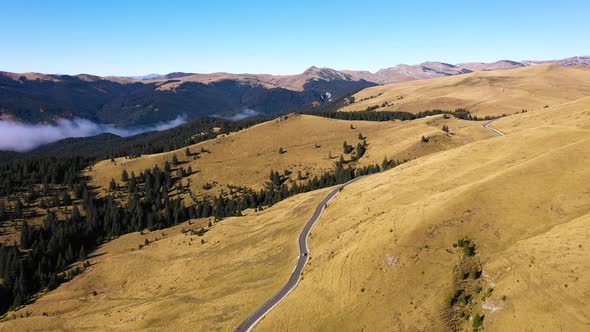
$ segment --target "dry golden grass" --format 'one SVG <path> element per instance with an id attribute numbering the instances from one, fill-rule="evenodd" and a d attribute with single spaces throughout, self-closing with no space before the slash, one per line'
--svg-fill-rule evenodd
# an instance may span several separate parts
<path id="1" fill-rule="evenodd" d="M 586 97 L 578 100 L 524 114 L 502 118 L 494 122 L 493 126 L 506 134 L 523 131 L 545 126 L 548 127 L 565 127 L 586 129 L 590 129 L 590 97 Z"/>
<path id="2" fill-rule="evenodd" d="M 448 307 L 445 303 L 452 291 L 453 277 L 460 255 L 451 245 L 464 235 L 473 238 L 477 246 L 477 255 L 483 265 L 483 281 L 493 289 L 492 296 L 475 304 L 485 315 L 485 326 L 495 331 L 552 330 L 583 331 L 590 326 L 590 303 L 586 296 L 590 291 L 590 282 L 584 277 L 590 273 L 587 231 L 590 212 L 590 167 L 590 130 L 567 126 L 545 127 L 541 123 L 539 128 L 481 141 L 419 159 L 389 171 L 366 178 L 346 188 L 332 204 L 314 230 L 310 243 L 313 258 L 303 281 L 293 293 L 261 322 L 258 331 L 370 330 L 448 330 Z"/>
<path id="3" fill-rule="evenodd" d="M 289 115 L 286 120 L 274 120 L 222 137 L 190 146 L 191 152 L 197 152 L 204 148 L 210 152 L 200 154 L 200 158 L 195 160 L 191 157 L 186 157 L 184 149 L 132 159 L 118 158 L 113 162 L 107 160 L 99 162 L 87 173 L 92 179 L 91 184 L 100 187 L 102 193 L 106 192 L 111 179 L 120 180 L 123 169 L 136 174 L 157 164 L 162 169 L 166 160 L 171 161 L 174 153 L 181 162 L 187 162 L 180 166 L 198 172 L 182 180 L 185 185 L 190 178 L 192 191 L 198 195 L 208 194 L 217 195 L 223 187 L 228 192 L 227 185 L 244 186 L 260 190 L 267 180 L 271 170 L 282 172 L 287 169 L 292 172 L 291 179 L 295 181 L 299 171 L 310 176 L 319 175 L 334 168 L 335 163 L 343 152 L 342 144 L 345 140 L 354 147 L 361 141 L 358 137 L 359 133 L 364 134 L 369 145 L 365 155 L 359 162 L 359 166 L 374 164 L 381 164 L 384 158 L 399 160 L 407 160 L 462 145 L 478 139 L 493 136 L 490 132 L 481 128 L 481 123 L 454 119 L 445 119 L 441 116 L 430 117 L 412 121 L 379 122 L 359 121 L 345 121 L 306 115 Z M 433 137 L 429 143 L 421 143 L 419 139 L 423 136 Z M 449 125 L 451 136 L 441 130 L 444 124 Z M 208 183 L 215 184 L 214 189 L 206 190 L 202 186 Z M 286 150 L 285 154 L 278 154 L 279 148 Z M 333 159 L 328 158 L 331 152 Z M 350 129 L 351 123 L 355 129 Z"/>
<path id="4" fill-rule="evenodd" d="M 297 237 L 315 207 L 327 193 L 325 189 L 294 197 L 264 211 L 238 218 L 229 218 L 215 225 L 202 237 L 181 232 L 206 225 L 207 220 L 199 220 L 143 235 L 134 233 L 123 236 L 104 245 L 91 255 L 92 266 L 76 278 L 43 296 L 33 304 L 10 314 L 0 325 L 0 331 L 90 330 L 94 331 L 167 330 L 192 331 L 232 331 L 246 317 L 286 282 L 298 257 Z M 146 239 L 153 242 L 140 250 L 136 249 Z"/>
<path id="5" fill-rule="evenodd" d="M 538 65 L 534 66 L 509 70 L 473 73 L 436 79 L 422 80 L 378 86 L 364 89 L 354 95 L 356 102 L 343 108 L 342 111 L 362 111 L 368 107 L 388 103 L 388 106 L 378 108 L 377 111 L 402 111 L 414 113 L 434 109 L 453 110 L 457 108 L 465 108 L 478 115 L 493 115 L 512 114 L 525 109 L 530 111 L 542 108 L 546 105 L 553 106 L 585 97 L 590 95 L 590 71 L 584 69 L 563 67 L 556 65 Z"/>

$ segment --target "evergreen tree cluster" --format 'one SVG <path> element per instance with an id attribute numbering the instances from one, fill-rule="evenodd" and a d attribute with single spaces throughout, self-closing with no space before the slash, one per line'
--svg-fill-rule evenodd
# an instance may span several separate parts
<path id="1" fill-rule="evenodd" d="M 472 115 L 467 109 L 461 108 L 460 108 L 448 113 L 452 114 L 455 117 L 459 119 L 471 121 L 491 120 L 506 116 L 508 114 L 504 114 L 500 116 L 490 116 L 490 115 L 483 117 L 479 117 L 476 115 Z"/>
<path id="2" fill-rule="evenodd" d="M 385 111 L 381 112 L 369 111 L 347 112 L 308 112 L 304 114 L 319 116 L 336 119 L 352 121 L 352 120 L 373 121 L 412 120 L 429 116 L 447 113 L 447 111 L 439 110 L 433 110 L 416 113 L 417 114 L 406 112 L 395 112 Z"/>
<path id="3" fill-rule="evenodd" d="M 88 190 L 83 179 L 79 179 L 76 184 L 80 189 L 82 212 L 75 204 L 66 220 L 58 220 L 55 212 L 49 211 L 41 227 L 30 227 L 26 221 L 21 224 L 21 245 L 0 246 L 0 295 L 0 312 L 26 303 L 31 296 L 43 288 L 53 289 L 61 282 L 70 278 L 78 272 L 63 273 L 70 264 L 79 259 L 85 259 L 87 251 L 108 240 L 127 233 L 146 229 L 159 229 L 172 226 L 197 216 L 195 207 L 186 208 L 180 199 L 171 199 L 168 194 L 171 175 L 156 168 L 142 173 L 142 179 L 136 178 L 133 172 L 128 182 L 129 197 L 127 205 L 123 207 L 118 204 L 112 195 L 98 199 Z"/>
<path id="4" fill-rule="evenodd" d="M 41 184 L 45 186 L 52 184 L 57 184 L 71 187 L 77 178 L 80 171 L 91 164 L 93 160 L 89 158 L 77 157 L 64 158 L 48 157 L 29 157 L 31 158 L 17 159 L 0 163 L 0 196 L 8 196 L 23 191 L 30 191 L 31 187 L 36 184 Z"/>
<path id="5" fill-rule="evenodd" d="M 459 119 L 473 121 L 490 120 L 506 116 L 508 114 L 504 114 L 500 116 L 491 116 L 479 117 L 470 113 L 471 112 L 463 108 L 459 108 L 453 111 L 437 109 L 414 113 L 398 111 L 386 111 L 376 112 L 372 110 L 359 111 L 355 112 L 336 112 L 338 111 L 323 112 L 311 111 L 302 113 L 305 114 L 319 116 L 336 119 L 352 121 L 354 120 L 361 121 L 382 121 L 403 120 L 401 121 L 413 120 L 430 116 L 442 114 L 449 114 Z M 355 129 L 354 128 L 351 124 L 351 129 Z"/>

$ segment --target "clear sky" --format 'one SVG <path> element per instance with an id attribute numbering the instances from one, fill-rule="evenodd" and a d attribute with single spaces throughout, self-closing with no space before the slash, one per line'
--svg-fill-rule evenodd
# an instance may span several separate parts
<path id="1" fill-rule="evenodd" d="M 0 0 L 0 70 L 18 72 L 34 71 L 48 73 L 114 75 L 136 75 L 177 71 L 194 72 L 212 72 L 216 71 L 285 74 L 298 73 L 312 65 L 343 69 L 366 69 L 371 71 L 401 63 L 414 64 L 430 60 L 449 62 L 548 59 L 590 54 L 590 0 L 534 1 L 485 1 L 481 0 L 459 1 L 309 1 L 305 0 L 289 1 L 226 0 L 206 1 L 124 1 Z"/>

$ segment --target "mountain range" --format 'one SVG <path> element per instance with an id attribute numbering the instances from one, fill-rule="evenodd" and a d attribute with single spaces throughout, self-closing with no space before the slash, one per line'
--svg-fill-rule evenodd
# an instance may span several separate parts
<path id="1" fill-rule="evenodd" d="M 175 72 L 164 75 L 152 74 L 137 77 L 97 76 L 87 74 L 69 75 L 0 72 L 0 119 L 37 123 L 54 121 L 61 118 L 83 118 L 102 123 L 108 123 L 123 127 L 141 125 L 172 120 L 181 115 L 190 119 L 206 116 L 213 116 L 236 119 L 259 114 L 268 115 L 309 110 L 351 93 L 370 86 L 464 74 L 476 71 L 486 71 L 510 69 L 545 63 L 555 63 L 564 66 L 590 65 L 590 55 L 557 60 L 535 61 L 518 61 L 503 60 L 491 63 L 461 63 L 456 65 L 440 62 L 426 62 L 416 65 L 399 65 L 374 72 L 355 70 L 338 70 L 312 66 L 300 74 L 290 75 L 212 73 L 206 74 Z"/>
<path id="2" fill-rule="evenodd" d="M 172 79 L 182 79 L 182 81 L 194 81 L 206 83 L 224 79 L 242 80 L 246 81 L 252 80 L 268 86 L 282 87 L 294 90 L 300 90 L 304 82 L 310 79 L 329 80 L 364 80 L 378 84 L 385 84 L 456 75 L 479 71 L 488 71 L 512 69 L 539 64 L 554 63 L 565 66 L 590 65 L 590 56 L 578 56 L 555 60 L 545 60 L 539 61 L 525 60 L 521 61 L 503 60 L 489 63 L 479 62 L 466 62 L 453 65 L 448 63 L 432 61 L 422 63 L 415 65 L 400 64 L 395 66 L 381 69 L 373 73 L 365 70 L 336 70 L 328 68 L 320 68 L 313 66 L 307 69 L 304 73 L 297 75 L 274 76 L 267 74 L 238 74 L 224 73 L 202 74 L 175 72 L 164 75 L 152 74 L 142 76 L 128 77 L 132 79 L 139 79 L 143 81 L 160 81 Z"/>

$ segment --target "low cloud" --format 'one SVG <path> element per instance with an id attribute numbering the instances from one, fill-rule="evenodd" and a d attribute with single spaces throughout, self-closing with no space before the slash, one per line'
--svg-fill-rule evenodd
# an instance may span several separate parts
<path id="1" fill-rule="evenodd" d="M 261 114 L 260 112 L 250 109 L 246 109 L 238 113 L 234 114 L 230 116 L 217 116 L 224 119 L 233 121 L 237 121 L 256 116 Z"/>
<path id="2" fill-rule="evenodd" d="M 108 124 L 101 124 L 85 119 L 78 118 L 57 120 L 55 124 L 30 124 L 0 120 L 0 150 L 4 150 L 24 152 L 45 144 L 51 143 L 69 137 L 83 137 L 92 136 L 104 133 L 110 133 L 124 137 L 136 135 L 148 131 L 159 131 L 168 129 L 182 124 L 186 122 L 185 116 L 178 116 L 176 119 L 147 126 L 127 128 L 123 128 Z"/>

